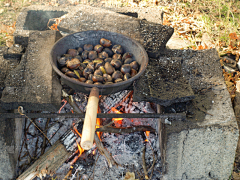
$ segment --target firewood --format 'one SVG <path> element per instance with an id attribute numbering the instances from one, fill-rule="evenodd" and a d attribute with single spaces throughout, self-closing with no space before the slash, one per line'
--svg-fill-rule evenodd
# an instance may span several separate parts
<path id="1" fill-rule="evenodd" d="M 59 141 L 57 141 L 53 146 L 36 161 L 23 173 L 16 179 L 19 180 L 31 180 L 35 178 L 37 176 L 42 177 L 40 176 L 44 176 L 47 174 L 53 174 L 63 163 L 71 154 L 71 152 L 68 152 L 63 144 Z"/>

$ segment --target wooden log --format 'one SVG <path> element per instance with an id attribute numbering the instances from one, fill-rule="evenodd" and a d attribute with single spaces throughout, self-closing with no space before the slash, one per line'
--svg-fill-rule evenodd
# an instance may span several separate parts
<path id="1" fill-rule="evenodd" d="M 86 150 L 92 149 L 95 132 L 96 125 L 97 111 L 99 99 L 99 89 L 95 87 L 94 86 L 91 90 L 89 97 L 88 103 L 87 105 L 85 118 L 82 132 L 81 147 Z"/>
<path id="2" fill-rule="evenodd" d="M 59 141 L 57 141 L 53 146 L 36 161 L 35 161 L 33 165 L 32 165 L 23 173 L 16 179 L 19 180 L 31 180 L 35 178 L 37 176 L 41 177 L 46 175 L 47 174 L 54 174 L 57 169 L 64 163 L 72 153 L 67 151 L 64 145 Z"/>

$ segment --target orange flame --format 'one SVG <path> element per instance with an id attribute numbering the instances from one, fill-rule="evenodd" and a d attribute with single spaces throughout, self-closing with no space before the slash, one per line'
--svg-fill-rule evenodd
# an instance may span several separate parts
<path id="1" fill-rule="evenodd" d="M 80 145 L 77 141 L 76 141 L 78 148 L 79 152 L 79 156 L 78 154 L 79 158 L 84 151 L 83 147 L 82 149 Z"/>
<path id="2" fill-rule="evenodd" d="M 145 133 L 146 137 L 145 142 L 148 142 L 148 138 L 150 134 L 150 131 L 146 131 Z"/>
<path id="3" fill-rule="evenodd" d="M 118 124 L 122 124 L 122 122 L 123 118 L 113 118 L 113 121 L 117 122 Z M 119 114 L 124 114 L 116 109 L 117 108 L 112 107 L 111 110 L 116 113 Z"/>
<path id="4" fill-rule="evenodd" d="M 73 126 L 74 132 L 77 133 L 81 138 L 82 136 L 80 132 L 79 134 L 79 132 L 75 126 Z"/>
<path id="5" fill-rule="evenodd" d="M 101 122 L 100 118 L 97 118 L 96 121 L 96 128 L 100 128 Z M 97 134 L 99 138 L 100 139 L 101 139 L 100 136 L 101 136 L 101 132 L 97 132 Z M 100 113 L 100 109 L 98 106 L 97 113 Z M 99 98 L 101 97 L 100 95 Z"/>

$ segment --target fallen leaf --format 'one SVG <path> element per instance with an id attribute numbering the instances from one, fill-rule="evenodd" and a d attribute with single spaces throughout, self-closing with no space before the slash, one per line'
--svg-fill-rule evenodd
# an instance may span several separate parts
<path id="1" fill-rule="evenodd" d="M 238 37 L 237 35 L 234 31 L 234 33 L 230 33 L 229 35 L 230 39 L 236 39 L 237 41 Z"/>
<path id="2" fill-rule="evenodd" d="M 11 40 L 6 40 L 6 46 L 9 47 L 13 46 L 13 41 Z"/>
<path id="3" fill-rule="evenodd" d="M 197 48 L 197 50 L 203 50 L 204 49 L 202 45 L 199 45 Z"/>
<path id="4" fill-rule="evenodd" d="M 4 12 L 4 9 L 0 9 L 0 14 Z"/>

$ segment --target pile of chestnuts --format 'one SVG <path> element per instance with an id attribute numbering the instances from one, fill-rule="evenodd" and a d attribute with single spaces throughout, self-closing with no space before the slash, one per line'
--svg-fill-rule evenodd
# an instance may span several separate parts
<path id="1" fill-rule="evenodd" d="M 125 81 L 136 75 L 140 67 L 137 61 L 133 59 L 133 54 L 128 52 L 123 53 L 123 49 L 121 45 L 112 45 L 112 42 L 109 40 L 101 37 L 100 42 L 101 43 L 94 46 L 90 44 L 85 44 L 84 46 L 77 49 L 68 49 L 67 53 L 57 59 L 61 72 L 73 79 L 77 81 L 84 82 L 90 84 L 110 84 Z"/>

